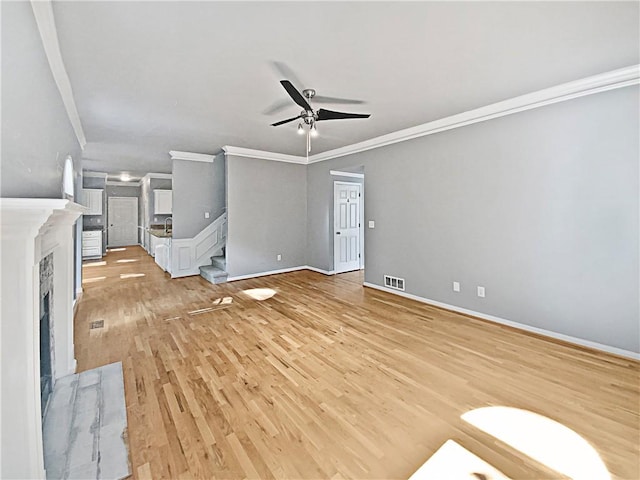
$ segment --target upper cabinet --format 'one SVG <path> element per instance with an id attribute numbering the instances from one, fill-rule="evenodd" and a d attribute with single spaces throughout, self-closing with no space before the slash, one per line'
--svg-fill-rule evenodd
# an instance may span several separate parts
<path id="1" fill-rule="evenodd" d="M 85 215 L 102 215 L 103 209 L 103 189 L 82 189 L 82 196 L 83 200 L 82 204 L 90 209 Z"/>
<path id="2" fill-rule="evenodd" d="M 172 214 L 172 190 L 163 190 L 157 189 L 153 191 L 154 193 L 154 214 Z"/>

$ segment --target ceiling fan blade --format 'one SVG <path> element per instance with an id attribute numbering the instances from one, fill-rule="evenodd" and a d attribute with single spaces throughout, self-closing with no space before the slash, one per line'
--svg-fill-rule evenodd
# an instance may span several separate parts
<path id="1" fill-rule="evenodd" d="M 319 95 L 315 95 L 313 98 L 314 103 L 333 104 L 350 104 L 354 105 L 359 104 L 363 104 L 367 102 L 360 100 L 352 99 L 348 99 L 333 97 L 323 96 Z"/>
<path id="2" fill-rule="evenodd" d="M 290 81 L 286 80 L 281 80 L 280 82 L 287 92 L 291 97 L 294 101 L 294 102 L 307 111 L 312 111 L 311 107 L 304 97 L 302 95 L 293 85 Z"/>
<path id="3" fill-rule="evenodd" d="M 317 113 L 317 121 L 340 119 L 368 118 L 369 118 L 371 114 L 361 114 L 340 112 L 322 109 L 319 109 Z"/>
<path id="4" fill-rule="evenodd" d="M 271 126 L 277 126 L 291 122 L 296 120 L 302 117 L 302 115 L 297 115 L 299 116 L 294 117 L 284 120 L 271 124 Z"/>
<path id="5" fill-rule="evenodd" d="M 285 63 L 280 61 L 270 61 L 271 65 L 273 69 L 279 78 L 284 78 L 288 79 L 295 85 L 302 87 L 304 87 L 305 83 L 301 81 L 294 71 Z"/>

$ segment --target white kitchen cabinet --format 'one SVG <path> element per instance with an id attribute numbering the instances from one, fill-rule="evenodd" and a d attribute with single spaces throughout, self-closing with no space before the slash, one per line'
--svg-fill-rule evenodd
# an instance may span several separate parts
<path id="1" fill-rule="evenodd" d="M 89 211 L 84 215 L 102 215 L 103 209 L 103 189 L 82 189 L 83 205 L 88 207 Z"/>
<path id="2" fill-rule="evenodd" d="M 98 230 L 93 230 L 89 231 L 82 231 L 82 258 L 98 258 L 102 257 L 102 231 Z"/>
<path id="3" fill-rule="evenodd" d="M 154 193 L 154 214 L 172 214 L 172 190 L 161 190 L 157 189 L 153 191 Z"/>

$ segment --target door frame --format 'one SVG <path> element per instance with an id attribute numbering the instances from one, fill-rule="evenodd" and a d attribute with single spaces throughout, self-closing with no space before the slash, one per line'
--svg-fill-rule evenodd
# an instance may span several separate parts
<path id="1" fill-rule="evenodd" d="M 336 263 L 338 257 L 335 246 L 335 233 L 337 229 L 337 220 L 336 209 L 337 208 L 336 195 L 337 185 L 354 185 L 360 187 L 360 196 L 358 197 L 359 209 L 359 221 L 358 238 L 360 254 L 360 270 L 364 269 L 364 194 L 364 180 L 362 183 L 339 180 L 334 180 L 333 183 L 332 204 L 333 214 L 333 226 L 331 234 L 331 242 L 333 253 L 333 274 L 345 273 L 352 270 L 338 271 Z"/>
<path id="2" fill-rule="evenodd" d="M 126 246 L 124 245 L 112 245 L 110 232 L 111 224 L 110 220 L 111 210 L 110 203 L 112 199 L 124 199 L 131 200 L 135 201 L 134 206 L 135 204 L 135 215 L 136 237 L 134 245 L 138 245 L 140 241 L 139 222 L 139 212 L 138 197 L 126 196 L 109 196 L 107 199 L 107 214 L 106 218 L 107 222 L 106 231 L 107 234 L 106 243 L 109 248 L 113 246 L 119 247 L 120 246 Z"/>

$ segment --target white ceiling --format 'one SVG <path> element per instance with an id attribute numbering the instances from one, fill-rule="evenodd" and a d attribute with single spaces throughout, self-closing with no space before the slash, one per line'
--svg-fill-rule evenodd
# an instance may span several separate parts
<path id="1" fill-rule="evenodd" d="M 301 109 L 291 101 L 290 106 L 271 116 L 262 113 L 275 103 L 288 98 L 272 62 L 284 62 L 299 79 L 298 89 L 314 87 L 319 95 L 366 100 L 364 105 L 321 105 L 325 108 L 373 115 L 367 120 L 343 120 L 318 123 L 320 136 L 313 140 L 313 153 L 319 153 L 547 87 L 626 66 L 639 63 L 639 3 L 584 2 L 552 3 L 530 2 L 405 2 L 55 2 L 53 6 L 62 55 L 68 72 L 87 141 L 84 164 L 86 169 L 110 172 L 171 172 L 169 149 L 214 154 L 226 145 L 304 156 L 305 138 L 296 134 L 297 121 L 275 128 L 269 124 L 298 114 Z"/>

